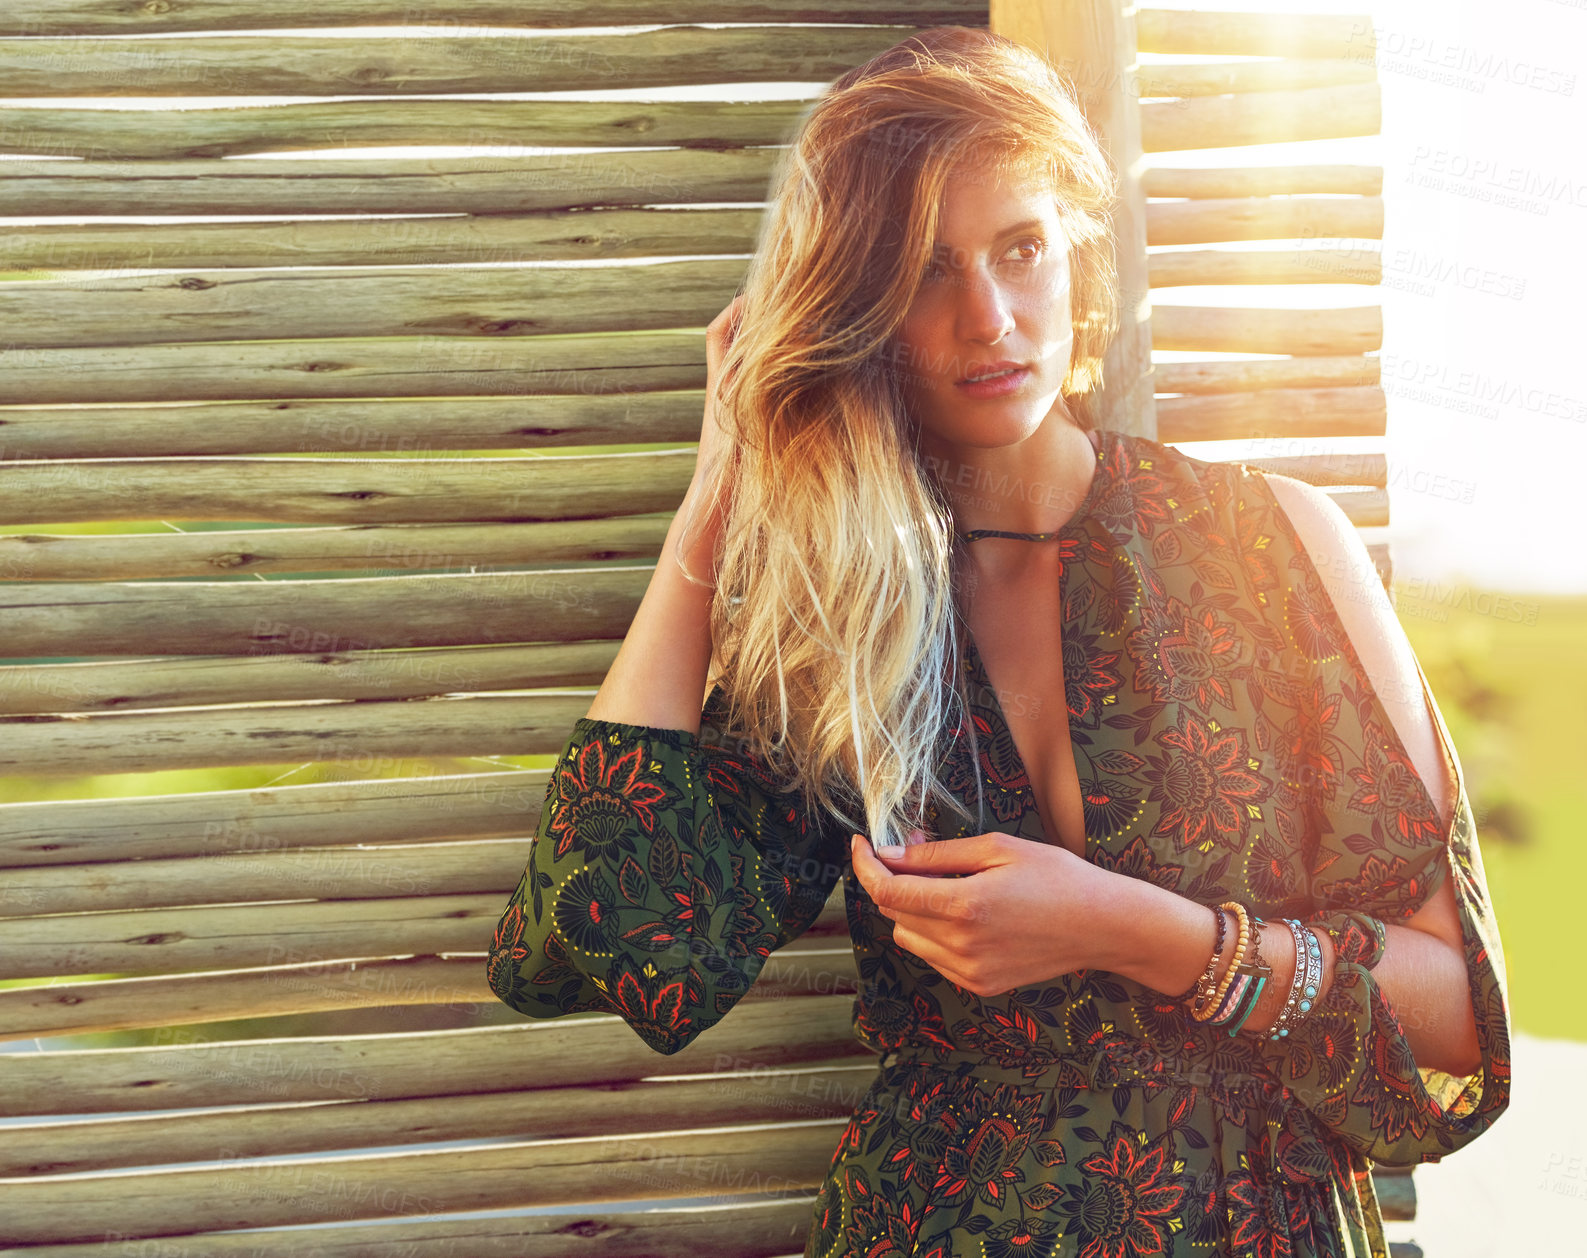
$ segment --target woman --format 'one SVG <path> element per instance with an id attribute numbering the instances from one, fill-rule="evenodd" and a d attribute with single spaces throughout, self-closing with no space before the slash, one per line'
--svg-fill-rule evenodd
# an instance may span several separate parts
<path id="1" fill-rule="evenodd" d="M 1108 167 L 1062 83 L 1039 57 L 988 32 L 941 27 L 915 36 L 839 79 L 806 118 L 779 176 L 743 295 L 710 325 L 708 398 L 697 474 L 621 651 L 554 771 L 528 868 L 496 931 L 489 976 L 499 997 L 531 1017 L 614 1009 L 658 1052 L 674 1053 L 729 1012 L 773 952 L 808 928 L 842 874 L 861 981 L 854 1030 L 882 1059 L 835 1152 L 812 1218 L 807 1254 L 1386 1254 L 1370 1163 L 1413 1164 L 1461 1148 L 1508 1104 L 1508 1014 L 1501 952 L 1457 757 L 1363 546 L 1330 499 L 1303 484 L 1092 426 L 1087 404 L 1115 318 Z"/>

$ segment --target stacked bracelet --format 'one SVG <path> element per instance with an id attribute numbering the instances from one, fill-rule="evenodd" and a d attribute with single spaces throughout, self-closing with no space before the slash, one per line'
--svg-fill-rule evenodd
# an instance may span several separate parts
<path id="1" fill-rule="evenodd" d="M 1196 1019 L 1213 1026 L 1228 1026 L 1228 1034 L 1233 1037 L 1249 1017 L 1273 969 L 1261 959 L 1258 929 L 1263 923 L 1260 918 L 1252 918 L 1247 909 L 1236 900 L 1218 905 L 1219 939 L 1208 967 L 1193 989 L 1191 1012 Z M 1215 983 L 1213 979 L 1222 944 L 1222 912 L 1225 908 L 1234 914 L 1238 932 L 1233 958 L 1222 979 Z"/>
<path id="2" fill-rule="evenodd" d="M 1309 1012 L 1320 988 L 1322 966 L 1319 943 L 1314 932 L 1296 919 L 1282 919 L 1291 931 L 1296 947 L 1295 973 L 1285 1005 L 1266 1037 L 1272 1042 L 1287 1036 L 1291 1027 Z"/>
<path id="3" fill-rule="evenodd" d="M 1237 975 L 1237 967 L 1242 963 L 1250 938 L 1250 918 L 1244 906 L 1235 901 L 1228 901 L 1217 906 L 1219 910 L 1228 909 L 1234 913 L 1237 925 L 1237 938 L 1232 962 L 1222 979 L 1214 985 L 1210 983 L 1202 985 L 1196 1000 L 1192 1002 L 1191 1011 L 1194 1017 L 1201 1021 L 1213 1021 Z"/>

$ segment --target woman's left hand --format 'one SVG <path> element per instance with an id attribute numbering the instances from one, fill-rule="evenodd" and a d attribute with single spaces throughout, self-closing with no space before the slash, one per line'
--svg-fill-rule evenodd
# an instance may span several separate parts
<path id="1" fill-rule="evenodd" d="M 1118 875 L 1090 863 L 1060 845 L 1037 842 L 998 832 L 887 849 L 892 855 L 884 862 L 862 835 L 851 836 L 851 855 L 856 876 L 881 913 L 894 922 L 893 940 L 960 986 L 979 996 L 996 995 L 1017 987 L 1048 982 L 1062 974 L 1088 968 L 1102 968 L 1117 942 L 1111 912 L 1119 903 Z"/>

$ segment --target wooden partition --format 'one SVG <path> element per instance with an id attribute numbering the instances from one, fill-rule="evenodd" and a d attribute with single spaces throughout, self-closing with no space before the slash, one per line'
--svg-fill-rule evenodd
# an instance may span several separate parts
<path id="1" fill-rule="evenodd" d="M 1128 176 L 1122 267 L 1132 319 L 1110 360 L 1106 423 L 1171 442 L 1244 435 L 1308 439 L 1384 432 L 1377 306 L 1320 312 L 1157 304 L 1155 290 L 1190 284 L 1378 283 L 1377 255 L 1312 247 L 1256 253 L 1240 241 L 1380 235 L 1380 171 L 1353 167 L 1182 169 L 1160 153 L 1376 131 L 1375 75 L 1350 54 L 1350 19 L 1127 10 L 1112 1 L 912 5 L 856 0 L 787 8 L 762 0 L 696 6 L 608 0 L 573 8 L 543 0 L 286 0 L 268 5 L 44 0 L 0 10 L 0 154 L 0 214 L 46 221 L 0 229 L 0 624 L 0 1037 L 11 1042 L 0 1099 L 0 1252 L 55 1258 L 119 1255 L 785 1255 L 802 1249 L 814 1189 L 874 1065 L 849 1030 L 856 978 L 839 897 L 807 935 L 772 957 L 741 1011 L 665 1062 L 612 1015 L 529 1023 L 485 988 L 482 953 L 537 825 L 548 772 L 508 761 L 557 753 L 615 655 L 691 473 L 706 380 L 703 329 L 740 284 L 775 156 L 808 101 L 485 100 L 461 95 L 830 79 L 924 25 L 988 25 L 1038 45 L 1081 50 L 1076 84 Z M 1327 485 L 1359 525 L 1387 522 L 1383 458 L 1341 460 L 1300 449 L 1262 464 Z M 345 780 L 159 794 L 124 774 L 335 763 Z M 451 158 L 340 154 L 397 145 L 561 146 L 551 153 Z M 38 799 L 41 778 L 111 774 L 107 798 Z M 46 103 L 74 97 L 205 98 L 190 108 L 157 111 Z M 1276 55 L 1274 62 L 1136 64 L 1136 51 Z M 1387 1213 L 1410 1217 L 1409 1176 L 1379 1174 Z M 1156 364 L 1152 348 L 1276 356 Z M 665 29 L 559 35 L 571 22 Z M 388 27 L 350 40 L 334 28 Z"/>

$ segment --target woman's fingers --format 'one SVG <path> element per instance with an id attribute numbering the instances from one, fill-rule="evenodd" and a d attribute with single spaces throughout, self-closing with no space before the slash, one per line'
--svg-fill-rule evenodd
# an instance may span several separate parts
<path id="1" fill-rule="evenodd" d="M 970 989 L 966 976 L 954 968 L 947 951 L 931 938 L 906 925 L 895 923 L 892 933 L 893 941 L 899 946 L 919 958 L 945 977 L 959 986 Z"/>
<path id="2" fill-rule="evenodd" d="M 737 332 L 741 318 L 744 295 L 739 293 L 707 326 L 707 346 L 709 351 L 713 351 L 714 360 L 707 364 L 713 370 L 719 368 L 722 357 L 730 346 Z"/>

